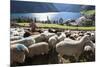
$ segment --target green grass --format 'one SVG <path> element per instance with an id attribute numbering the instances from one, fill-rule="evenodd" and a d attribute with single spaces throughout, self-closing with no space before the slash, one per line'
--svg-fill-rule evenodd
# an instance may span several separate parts
<path id="1" fill-rule="evenodd" d="M 56 24 L 48 24 L 36 23 L 37 26 L 41 28 L 58 28 L 65 29 L 78 30 L 76 29 L 81 30 L 95 30 L 95 27 L 81 27 L 69 26 Z M 26 26 L 29 26 L 29 23 L 20 23 L 18 24 L 24 26 L 22 25 Z"/>

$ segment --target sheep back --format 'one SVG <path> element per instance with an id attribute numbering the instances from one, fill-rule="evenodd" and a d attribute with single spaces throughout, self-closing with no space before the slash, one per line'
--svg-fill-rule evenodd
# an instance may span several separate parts
<path id="1" fill-rule="evenodd" d="M 49 50 L 49 46 L 48 43 L 44 42 L 39 42 L 41 43 L 36 43 L 32 45 L 29 46 L 28 49 L 29 47 L 29 52 L 28 56 L 31 57 L 35 55 L 46 54 L 47 54 Z"/>

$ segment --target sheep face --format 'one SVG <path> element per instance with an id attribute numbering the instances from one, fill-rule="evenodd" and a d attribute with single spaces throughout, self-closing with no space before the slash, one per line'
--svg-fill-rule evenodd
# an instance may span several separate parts
<path id="1" fill-rule="evenodd" d="M 95 47 L 92 41 L 89 41 L 85 43 L 84 47 L 84 51 L 87 51 L 92 50 L 93 54 L 95 51 Z"/>

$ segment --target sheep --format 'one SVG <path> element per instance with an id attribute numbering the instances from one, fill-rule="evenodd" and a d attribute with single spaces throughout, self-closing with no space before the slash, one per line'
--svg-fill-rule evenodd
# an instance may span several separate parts
<path id="1" fill-rule="evenodd" d="M 68 41 L 72 42 L 73 40 L 69 38 L 65 38 L 64 41 Z"/>
<path id="2" fill-rule="evenodd" d="M 49 28 L 48 31 L 48 32 L 52 33 L 56 33 L 56 30 L 54 29 Z"/>
<path id="3" fill-rule="evenodd" d="M 95 50 L 95 46 L 93 42 L 91 41 L 89 41 L 85 43 L 84 47 L 84 51 L 92 51 L 94 54 Z M 85 45 L 86 45 L 86 46 L 85 47 Z"/>
<path id="4" fill-rule="evenodd" d="M 24 37 L 18 36 L 11 36 L 10 39 L 12 41 L 22 39 Z"/>
<path id="5" fill-rule="evenodd" d="M 84 34 L 87 35 L 91 36 L 91 32 L 89 31 L 88 31 Z"/>
<path id="6" fill-rule="evenodd" d="M 94 61 L 95 59 L 95 47 L 93 42 L 91 41 L 85 43 L 86 46 L 84 46 L 84 50 L 81 55 L 80 58 L 82 58 L 86 60 L 87 61 Z M 91 46 L 90 47 L 90 45 L 91 45 Z"/>
<path id="7" fill-rule="evenodd" d="M 23 36 L 25 32 L 25 30 L 23 28 L 19 31 L 18 31 L 21 37 L 22 36 Z"/>
<path id="8" fill-rule="evenodd" d="M 47 54 L 49 50 L 49 46 L 48 43 L 44 42 L 39 42 L 41 43 L 36 43 L 31 45 L 28 47 L 29 51 L 28 57 L 32 58 L 35 54 L 36 55 Z"/>
<path id="9" fill-rule="evenodd" d="M 88 51 L 92 50 L 91 46 L 88 45 L 84 47 L 84 51 Z"/>
<path id="10" fill-rule="evenodd" d="M 15 31 L 11 31 L 11 34 L 14 36 L 19 36 L 20 35 L 18 31 L 14 30 Z"/>
<path id="11" fill-rule="evenodd" d="M 84 33 L 80 32 L 82 33 L 78 33 L 79 36 L 84 36 Z"/>
<path id="12" fill-rule="evenodd" d="M 75 39 L 78 40 L 79 40 L 83 37 L 81 36 L 80 36 Z"/>
<path id="13" fill-rule="evenodd" d="M 66 38 L 66 36 L 64 32 L 62 32 L 60 36 L 58 38 L 59 42 L 62 41 Z"/>
<path id="14" fill-rule="evenodd" d="M 23 28 L 11 28 L 10 32 L 11 36 L 23 36 L 23 35 L 25 32 Z"/>
<path id="15" fill-rule="evenodd" d="M 15 44 L 18 43 L 23 44 L 27 47 L 35 43 L 35 41 L 33 37 L 31 35 L 30 37 L 24 38 L 19 40 L 11 41 L 11 44 Z"/>
<path id="16" fill-rule="evenodd" d="M 45 36 L 45 37 L 47 41 L 50 37 L 55 35 L 55 33 L 54 33 L 45 32 L 40 34 L 43 36 Z"/>
<path id="17" fill-rule="evenodd" d="M 85 33 L 85 35 L 89 35 L 90 40 L 95 43 L 95 33 L 93 32 L 89 32 L 89 31 Z"/>
<path id="18" fill-rule="evenodd" d="M 51 37 L 50 37 L 48 41 L 49 45 L 50 46 L 54 48 L 55 48 L 56 44 L 58 41 L 58 37 L 59 36 L 55 35 Z"/>
<path id="19" fill-rule="evenodd" d="M 71 31 L 65 31 L 65 33 L 66 37 L 70 37 L 71 33 Z"/>
<path id="20" fill-rule="evenodd" d="M 75 40 L 80 36 L 78 34 L 74 33 L 71 35 L 70 34 L 70 38 L 74 40 Z"/>
<path id="21" fill-rule="evenodd" d="M 33 38 L 35 41 L 35 43 L 44 42 L 48 41 L 47 40 L 45 35 L 43 34 L 37 34 L 39 35 L 34 35 Z"/>
<path id="22" fill-rule="evenodd" d="M 78 60 L 78 59 L 83 50 L 83 47 L 86 42 L 90 41 L 88 36 L 84 35 L 86 36 L 84 36 L 78 41 L 74 41 L 73 39 L 71 43 L 71 41 L 62 41 L 58 43 L 57 43 L 56 47 L 56 51 L 62 56 L 65 55 L 69 56 L 73 56 L 76 60 L 77 62 Z"/>
<path id="23" fill-rule="evenodd" d="M 95 42 L 95 33 L 91 33 L 90 41 L 91 40 L 94 44 Z"/>
<path id="24" fill-rule="evenodd" d="M 27 47 L 22 44 L 14 44 L 10 46 L 11 58 L 11 64 L 22 63 L 25 61 L 25 55 L 29 53 L 29 51 Z"/>
<path id="25" fill-rule="evenodd" d="M 31 32 L 27 30 L 26 32 L 25 30 L 25 33 L 23 35 L 24 38 L 31 36 L 33 34 Z"/>

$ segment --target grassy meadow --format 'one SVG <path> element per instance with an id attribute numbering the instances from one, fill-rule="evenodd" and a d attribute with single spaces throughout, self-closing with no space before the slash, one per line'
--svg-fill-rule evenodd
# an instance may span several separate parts
<path id="1" fill-rule="evenodd" d="M 36 25 L 40 28 L 55 28 L 64 29 L 77 30 L 95 30 L 95 27 L 82 27 L 70 26 L 63 25 L 55 24 L 46 24 L 40 23 L 36 23 Z M 25 27 L 29 26 L 29 23 L 17 23 L 22 26 L 27 26 Z"/>

